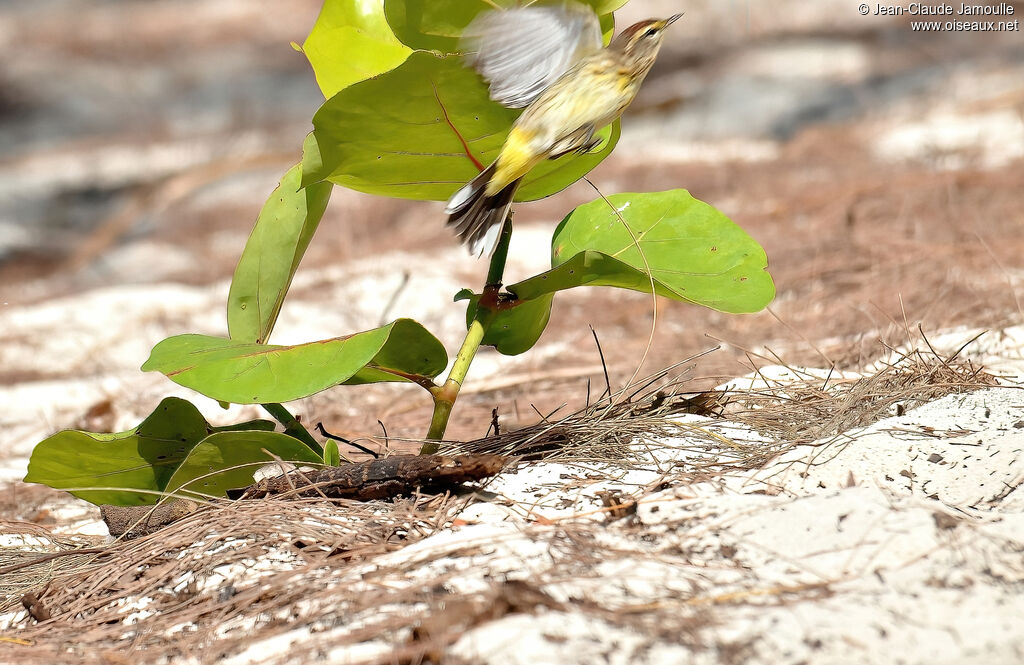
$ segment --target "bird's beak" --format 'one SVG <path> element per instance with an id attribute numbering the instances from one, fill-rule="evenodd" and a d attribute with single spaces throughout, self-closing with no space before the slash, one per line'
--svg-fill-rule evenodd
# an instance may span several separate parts
<path id="1" fill-rule="evenodd" d="M 674 15 L 667 19 L 665 23 L 666 27 L 670 25 L 676 21 L 684 15 L 680 13 L 675 15 Z"/>

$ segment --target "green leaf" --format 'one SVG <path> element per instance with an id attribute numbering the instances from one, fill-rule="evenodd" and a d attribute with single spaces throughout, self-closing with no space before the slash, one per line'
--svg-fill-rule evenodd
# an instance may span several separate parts
<path id="1" fill-rule="evenodd" d="M 609 44 L 614 34 L 615 26 L 614 14 L 610 13 L 604 13 L 599 15 L 599 20 L 603 41 L 606 46 Z"/>
<path id="2" fill-rule="evenodd" d="M 522 301 L 515 306 L 507 309 L 499 310 L 487 324 L 481 344 L 495 347 L 498 352 L 510 356 L 524 353 L 534 346 L 543 332 L 549 320 L 554 293 L 540 295 L 534 299 Z M 468 326 L 476 315 L 479 296 L 465 289 L 456 296 L 456 300 L 469 300 L 466 316 Z"/>
<path id="3" fill-rule="evenodd" d="M 384 9 L 387 22 L 400 42 L 414 49 L 431 50 L 443 53 L 455 53 L 459 51 L 459 39 L 464 29 L 480 11 L 490 8 L 484 0 L 385 0 Z"/>
<path id="4" fill-rule="evenodd" d="M 443 201 L 495 159 L 519 111 L 505 108 L 490 100 L 484 82 L 457 57 L 442 57 L 426 52 L 413 53 L 400 67 L 376 78 L 353 85 L 329 99 L 313 117 L 315 144 L 307 144 L 303 160 L 303 183 L 308 185 L 325 179 L 359 191 L 391 197 Z M 583 155 L 569 155 L 540 164 L 525 178 L 516 200 L 532 200 L 554 194 L 584 176 L 611 152 L 619 137 L 618 122 L 596 134 L 605 141 L 594 152 Z"/>
<path id="5" fill-rule="evenodd" d="M 162 491 L 177 467 L 193 448 L 213 430 L 195 407 L 188 402 L 177 398 L 167 398 L 137 427 L 126 432 L 106 434 L 69 430 L 60 432 L 39 443 L 32 453 L 25 482 L 40 483 L 58 489 L 67 489 L 75 496 L 96 504 L 131 505 L 148 505 L 156 503 L 160 497 L 152 492 Z M 81 487 L 110 488 L 82 491 L 71 489 Z M 256 421 L 254 426 L 265 427 L 266 421 Z M 132 492 L 133 488 L 151 492 Z"/>
<path id="6" fill-rule="evenodd" d="M 478 13 L 495 5 L 504 8 L 514 7 L 518 0 L 385 0 L 385 16 L 396 37 L 407 46 L 417 49 L 437 51 L 443 53 L 456 53 L 460 51 L 459 40 L 464 30 Z M 586 4 L 590 5 L 600 17 L 606 43 L 611 34 L 606 30 L 612 23 L 611 13 L 629 0 L 581 0 Z"/>
<path id="7" fill-rule="evenodd" d="M 306 445 L 290 436 L 273 432 L 250 431 L 246 432 L 227 432 L 212 434 L 194 447 L 167 482 L 166 491 L 198 497 L 211 496 L 227 496 L 227 490 L 245 487 L 253 483 L 253 476 L 262 465 L 275 462 L 277 457 L 284 462 L 321 464 L 323 460 Z"/>
<path id="8" fill-rule="evenodd" d="M 340 463 L 340 452 L 338 442 L 332 439 L 328 439 L 323 446 L 323 463 L 329 466 L 338 466 Z"/>
<path id="9" fill-rule="evenodd" d="M 332 184 L 322 183 L 301 188 L 302 166 L 297 164 L 289 170 L 263 206 L 235 271 L 228 298 L 227 314 L 229 334 L 233 340 L 266 344 L 276 321 L 293 277 L 326 208 L 332 189 Z"/>
<path id="10" fill-rule="evenodd" d="M 555 231 L 552 246 L 552 270 L 507 288 L 519 298 L 528 300 L 575 286 L 612 286 L 646 292 L 651 292 L 651 276 L 657 294 L 731 313 L 756 312 L 769 305 L 775 293 L 764 250 L 738 226 L 717 210 L 680 189 L 657 193 L 615 195 L 608 197 L 611 207 L 602 198 L 581 206 L 567 216 Z"/>
<path id="11" fill-rule="evenodd" d="M 329 98 L 348 86 L 391 70 L 400 64 L 413 52 L 396 39 L 384 16 L 384 0 L 325 0 L 319 16 L 310 34 L 302 46 L 302 50 L 309 61 L 325 98 Z"/>
<path id="12" fill-rule="evenodd" d="M 617 10 L 629 2 L 629 0 L 584 0 L 587 4 L 591 5 L 599 16 L 609 14 Z"/>
<path id="13" fill-rule="evenodd" d="M 166 339 L 156 345 L 142 370 L 159 371 L 175 382 L 215 399 L 235 403 L 282 403 L 306 397 L 341 383 L 355 384 L 388 381 L 426 380 L 437 376 L 447 365 L 447 356 L 441 343 L 417 322 L 407 319 L 400 319 L 383 327 L 349 336 L 291 346 L 262 345 L 202 335 L 180 335 Z"/>

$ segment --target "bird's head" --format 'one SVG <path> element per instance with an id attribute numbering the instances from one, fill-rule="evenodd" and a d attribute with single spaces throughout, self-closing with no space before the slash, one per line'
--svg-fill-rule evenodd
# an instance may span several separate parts
<path id="1" fill-rule="evenodd" d="M 650 19 L 639 22 L 623 30 L 613 41 L 609 48 L 620 51 L 635 68 L 645 73 L 653 64 L 662 43 L 665 31 L 670 25 L 680 18 L 683 14 L 677 14 L 665 19 Z"/>

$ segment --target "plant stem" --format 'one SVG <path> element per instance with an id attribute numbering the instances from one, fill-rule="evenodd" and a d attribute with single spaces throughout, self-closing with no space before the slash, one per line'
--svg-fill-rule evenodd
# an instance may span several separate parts
<path id="1" fill-rule="evenodd" d="M 511 214 L 506 219 L 504 223 L 495 249 L 491 257 L 484 290 L 493 289 L 495 293 L 501 288 L 512 229 Z"/>
<path id="2" fill-rule="evenodd" d="M 467 334 L 444 384 L 430 390 L 434 399 L 434 408 L 429 429 L 426 437 L 427 441 L 421 448 L 420 454 L 434 454 L 438 452 L 453 408 L 472 362 L 490 324 L 497 312 L 498 296 L 502 283 L 512 229 L 511 216 L 505 220 L 496 248 L 491 257 L 485 286 L 477 306 L 475 315 L 469 326 Z"/>
<path id="3" fill-rule="evenodd" d="M 323 448 L 312 436 L 300 422 L 297 418 L 290 413 L 284 406 L 278 403 L 268 403 L 260 405 L 281 424 L 285 427 L 285 433 L 303 442 L 319 455 L 323 456 Z"/>
<path id="4" fill-rule="evenodd" d="M 470 365 L 484 336 L 486 326 L 476 317 L 471 323 L 466 337 L 445 383 L 432 391 L 434 402 L 434 408 L 429 429 L 426 437 L 429 441 L 423 444 L 420 454 L 436 454 L 439 449 L 439 441 L 443 439 L 449 418 Z"/>

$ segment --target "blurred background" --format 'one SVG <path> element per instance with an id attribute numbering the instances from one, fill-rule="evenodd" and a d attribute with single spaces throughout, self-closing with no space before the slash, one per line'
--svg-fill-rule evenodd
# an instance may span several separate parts
<path id="1" fill-rule="evenodd" d="M 590 175 L 604 193 L 683 187 L 725 212 L 765 247 L 779 294 L 769 312 L 733 317 L 672 302 L 659 302 L 656 331 L 651 297 L 595 288 L 559 295 L 549 329 L 534 352 L 513 359 L 482 353 L 449 431 L 453 437 L 483 436 L 493 407 L 514 427 L 564 404 L 578 406 L 605 384 L 590 325 L 598 334 L 614 387 L 631 377 L 651 340 L 644 373 L 716 347 L 691 369 L 695 390 L 778 358 L 797 364 L 857 368 L 920 327 L 927 333 L 1004 329 L 1022 320 L 1024 247 L 1024 39 L 1019 32 L 914 32 L 910 17 L 860 16 L 857 0 L 633 0 L 618 15 L 618 24 L 684 11 L 642 93 L 623 119 L 624 134 L 616 152 Z M 258 210 L 284 170 L 299 159 L 302 139 L 322 98 L 303 55 L 289 45 L 303 41 L 319 12 L 320 0 L 5 0 L 0 5 L 0 423 L 10 440 L 5 453 L 20 459 L 46 434 L 62 427 L 126 428 L 169 393 L 195 397 L 205 412 L 216 406 L 138 368 L 156 341 L 179 332 L 223 333 L 227 283 Z M 454 351 L 464 329 L 463 308 L 450 300 L 459 287 L 481 284 L 486 265 L 468 257 L 443 226 L 442 204 L 377 199 L 337 188 L 272 341 L 295 342 L 347 334 L 399 316 L 417 317 Z M 393 435 L 420 436 L 430 404 L 415 388 L 386 386 L 363 390 L 340 389 L 306 400 L 297 409 L 339 433 L 380 435 L 379 418 Z M 583 181 L 556 196 L 518 209 L 508 282 L 547 268 L 550 231 L 568 210 L 597 196 Z"/>

